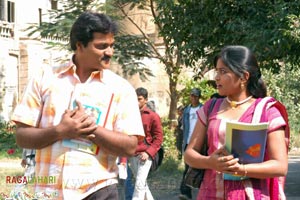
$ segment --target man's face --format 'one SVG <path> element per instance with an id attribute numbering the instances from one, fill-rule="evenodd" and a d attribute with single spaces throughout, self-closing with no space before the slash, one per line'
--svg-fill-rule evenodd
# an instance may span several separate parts
<path id="1" fill-rule="evenodd" d="M 110 67 L 110 62 L 113 55 L 114 50 L 113 47 L 115 41 L 114 39 L 114 35 L 111 33 L 107 34 L 97 33 L 98 32 L 94 33 L 94 39 L 88 43 L 86 47 L 84 47 L 81 43 L 77 44 L 77 46 L 76 55 L 78 59 L 81 59 L 80 63 L 84 63 L 84 66 L 79 66 L 81 67 L 88 71 L 96 71 L 100 70 L 107 69 Z"/>
<path id="2" fill-rule="evenodd" d="M 142 96 L 138 96 L 138 101 L 140 110 L 146 105 L 147 101 L 147 99 L 146 99 Z"/>
<path id="3" fill-rule="evenodd" d="M 190 97 L 190 99 L 191 105 L 196 106 L 199 104 L 199 97 L 195 95 L 191 94 Z"/>

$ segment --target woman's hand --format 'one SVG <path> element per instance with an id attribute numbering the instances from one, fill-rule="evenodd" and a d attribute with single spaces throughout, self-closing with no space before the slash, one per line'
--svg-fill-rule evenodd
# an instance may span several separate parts
<path id="1" fill-rule="evenodd" d="M 221 173 L 238 174 L 242 174 L 243 172 L 243 166 L 237 162 L 240 160 L 238 158 L 234 158 L 234 156 L 228 153 L 224 147 L 221 148 L 217 150 L 212 154 L 211 155 L 209 159 L 212 164 L 211 165 L 217 172 Z"/>

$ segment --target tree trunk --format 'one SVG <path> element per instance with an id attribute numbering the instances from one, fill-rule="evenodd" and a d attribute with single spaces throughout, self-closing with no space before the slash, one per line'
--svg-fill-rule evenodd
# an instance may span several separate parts
<path id="1" fill-rule="evenodd" d="M 176 116 L 177 106 L 178 97 L 178 93 L 176 87 L 177 89 L 177 82 L 173 80 L 171 79 L 173 78 L 169 78 L 169 83 L 170 97 L 170 101 L 169 114 L 168 119 L 169 119 L 171 123 L 170 125 L 172 125 L 173 120 L 177 120 Z"/>

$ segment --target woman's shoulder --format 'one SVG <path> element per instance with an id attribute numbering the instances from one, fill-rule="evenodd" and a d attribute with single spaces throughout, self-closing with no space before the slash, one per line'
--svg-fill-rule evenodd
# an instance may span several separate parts
<path id="1" fill-rule="evenodd" d="M 257 101 L 256 109 L 261 109 L 266 112 L 270 114 L 271 113 L 278 113 L 284 117 L 287 117 L 287 113 L 286 108 L 283 103 L 273 97 L 265 97 L 263 98 L 258 98 Z"/>
<path id="2" fill-rule="evenodd" d="M 206 119 L 206 115 L 207 117 L 209 112 L 210 114 L 208 115 L 213 115 L 213 113 L 217 112 L 219 107 L 222 102 L 223 102 L 224 98 L 212 98 L 208 100 L 207 100 L 201 108 L 197 111 L 198 117 L 199 118 L 203 118 L 204 122 Z"/>
<path id="3" fill-rule="evenodd" d="M 266 112 L 265 115 L 267 119 L 266 120 L 270 122 L 271 128 L 271 130 L 273 126 L 274 131 L 275 130 L 281 127 L 284 127 L 285 131 L 286 138 L 289 139 L 290 133 L 289 127 L 288 114 L 285 106 L 283 103 L 272 97 L 266 97 L 261 99 L 261 101 L 265 101 L 265 107 L 264 111 Z"/>
<path id="4" fill-rule="evenodd" d="M 204 103 L 203 108 L 205 110 L 207 110 L 211 107 L 215 107 L 213 106 L 218 105 L 222 103 L 224 99 L 223 97 L 217 98 L 213 97 L 215 98 L 211 98 Z"/>

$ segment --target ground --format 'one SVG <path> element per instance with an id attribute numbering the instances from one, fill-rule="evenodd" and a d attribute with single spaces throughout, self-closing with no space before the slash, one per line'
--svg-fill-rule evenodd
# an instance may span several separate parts
<path id="1" fill-rule="evenodd" d="M 180 182 L 181 180 L 181 174 L 182 170 L 169 168 L 162 168 L 150 175 L 149 179 L 149 183 L 151 191 L 156 200 L 178 200 Z M 289 154 L 289 170 L 286 181 L 286 194 L 288 200 L 300 199 L 300 148 L 296 148 L 291 150 Z M 6 176 L 22 175 L 23 169 L 20 164 L 20 159 L 2 159 L 0 162 L 0 199 L 9 193 L 9 190 L 15 186 L 6 183 Z M 197 192 L 196 188 L 193 191 L 193 199 L 195 199 Z"/>

